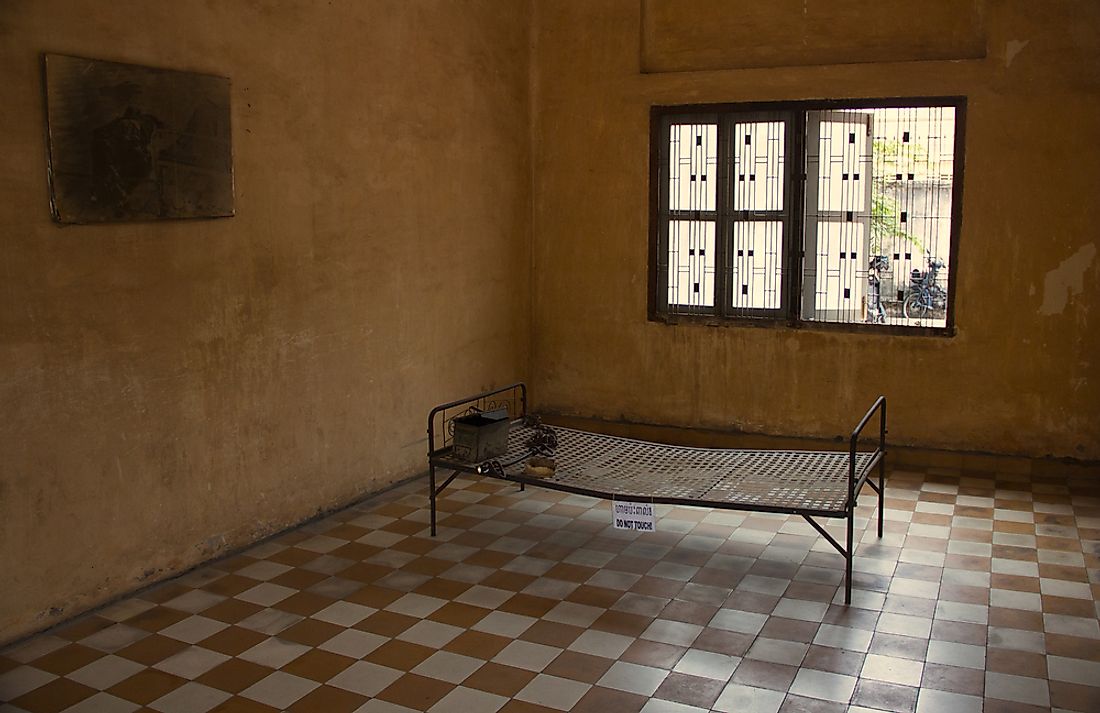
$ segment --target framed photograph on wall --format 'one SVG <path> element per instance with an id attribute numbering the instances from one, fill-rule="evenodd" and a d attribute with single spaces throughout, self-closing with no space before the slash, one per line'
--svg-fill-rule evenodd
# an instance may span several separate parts
<path id="1" fill-rule="evenodd" d="M 44 57 L 47 113 L 48 165 L 52 217 L 59 223 L 89 223 L 225 217 L 234 215 L 234 189 L 230 116 L 230 85 L 229 78 L 46 53 Z"/>

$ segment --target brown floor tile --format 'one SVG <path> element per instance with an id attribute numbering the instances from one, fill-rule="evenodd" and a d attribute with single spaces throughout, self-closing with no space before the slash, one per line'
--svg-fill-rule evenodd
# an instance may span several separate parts
<path id="1" fill-rule="evenodd" d="M 327 686 L 321 686 L 300 699 L 287 710 L 296 713 L 351 713 L 359 708 L 369 699 L 364 696 L 343 689 Z"/>
<path id="2" fill-rule="evenodd" d="M 1087 618 L 1098 618 L 1096 603 L 1092 600 L 1088 600 L 1046 595 L 1042 595 L 1042 605 L 1044 613 Z"/>
<path id="3" fill-rule="evenodd" d="M 105 656 L 103 652 L 76 644 L 69 644 L 35 660 L 34 667 L 62 676 L 71 672 Z"/>
<path id="4" fill-rule="evenodd" d="M 987 605 L 989 602 L 989 589 L 984 587 L 976 587 L 946 584 L 942 584 L 940 588 L 939 599 L 949 601 Z M 974 571 L 973 567 L 966 567 L 964 568 Z"/>
<path id="5" fill-rule="evenodd" d="M 533 576 L 509 571 L 497 571 L 481 582 L 483 586 L 495 588 L 509 591 L 518 592 L 524 589 L 538 578 Z"/>
<path id="6" fill-rule="evenodd" d="M 607 611 L 596 619 L 590 627 L 594 629 L 626 636 L 637 637 L 647 629 L 653 621 L 652 617 L 624 612 L 614 611 Z"/>
<path id="7" fill-rule="evenodd" d="M 245 698 L 235 696 L 226 700 L 211 710 L 210 713 L 279 713 L 279 709 Z"/>
<path id="8" fill-rule="evenodd" d="M 156 606 L 127 620 L 127 625 L 139 628 L 155 633 L 190 616 L 188 613 L 161 606 Z"/>
<path id="9" fill-rule="evenodd" d="M 466 629 L 471 627 L 491 612 L 486 609 L 452 601 L 448 602 L 427 617 L 431 620 Z"/>
<path id="10" fill-rule="evenodd" d="M 1074 582 L 1089 582 L 1087 568 L 1050 564 L 1040 563 L 1039 568 L 1040 577 L 1055 579 Z"/>
<path id="11" fill-rule="evenodd" d="M 380 528 L 380 529 L 397 534 L 412 535 L 420 533 L 425 530 L 425 525 L 419 522 L 399 520 L 394 522 L 388 523 Z"/>
<path id="12" fill-rule="evenodd" d="M 735 656 L 743 656 L 755 639 L 752 635 L 710 628 L 705 628 L 692 644 L 692 648 Z"/>
<path id="13" fill-rule="evenodd" d="M 552 599 L 522 593 L 518 593 L 500 605 L 497 610 L 535 618 L 540 618 L 560 603 Z"/>
<path id="14" fill-rule="evenodd" d="M 877 633 L 872 638 L 869 653 L 919 660 L 924 660 L 926 656 L 929 642 L 927 639 L 889 634 Z"/>
<path id="15" fill-rule="evenodd" d="M 250 616 L 263 609 L 261 606 L 233 598 L 228 598 L 203 611 L 203 616 L 227 623 L 234 624 Z"/>
<path id="16" fill-rule="evenodd" d="M 647 702 L 647 697 L 621 691 L 594 686 L 581 698 L 573 708 L 571 713 L 637 713 Z"/>
<path id="17" fill-rule="evenodd" d="M 212 566 L 221 571 L 232 573 L 257 562 L 258 560 L 252 557 L 242 554 L 237 554 L 212 563 Z M 142 598 L 146 598 L 150 601 L 155 601 L 143 595 Z M 157 601 L 166 601 L 168 598 L 163 598 Z"/>
<path id="18" fill-rule="evenodd" d="M 3 656 L 0 656 L 0 675 L 20 666 L 20 663 Z"/>
<path id="19" fill-rule="evenodd" d="M 377 664 L 404 671 L 410 671 L 434 653 L 431 648 L 403 641 L 392 640 L 384 644 L 363 658 Z"/>
<path id="20" fill-rule="evenodd" d="M 709 708 L 723 691 L 727 682 L 674 672 L 670 672 L 654 694 L 654 698 L 658 698 L 701 708 Z"/>
<path id="21" fill-rule="evenodd" d="M 822 646 L 811 645 L 801 665 L 806 668 L 853 676 L 859 676 L 865 659 L 865 654 L 857 652 Z"/>
<path id="22" fill-rule="evenodd" d="M 434 577 L 426 582 L 417 587 L 413 592 L 426 596 L 430 596 L 446 600 L 451 601 L 457 598 L 466 591 L 471 588 L 472 584 Z"/>
<path id="23" fill-rule="evenodd" d="M 611 608 L 621 597 L 621 591 L 588 585 L 581 585 L 567 595 L 566 600 L 580 604 L 605 609 Z"/>
<path id="24" fill-rule="evenodd" d="M 337 600 L 309 592 L 299 592 L 277 603 L 273 608 L 307 617 L 333 604 Z M 321 574 L 321 580 L 328 578 Z"/>
<path id="25" fill-rule="evenodd" d="M 298 567 L 308 563 L 320 556 L 318 553 L 294 547 L 289 547 L 267 558 L 268 560 L 293 567 Z"/>
<path id="26" fill-rule="evenodd" d="M 271 674 L 274 670 L 240 659 L 232 658 L 208 671 L 198 678 L 198 682 L 208 686 L 232 693 L 238 693 L 253 684 Z"/>
<path id="27" fill-rule="evenodd" d="M 574 642 L 585 630 L 579 627 L 549 621 L 539 620 L 518 637 L 522 640 L 543 644 L 564 649 Z"/>
<path id="28" fill-rule="evenodd" d="M 116 696 L 135 703 L 142 704 L 150 703 L 188 682 L 184 679 L 150 668 L 139 672 L 109 688 L 108 692 Z"/>
<path id="29" fill-rule="evenodd" d="M 247 629 L 234 626 L 230 626 L 200 642 L 201 647 L 232 656 L 236 656 L 268 638 L 266 635 Z"/>
<path id="30" fill-rule="evenodd" d="M 676 646 L 664 643 L 639 639 L 632 643 L 621 656 L 621 660 L 631 663 L 666 669 L 672 669 L 688 649 L 684 647 Z"/>
<path id="31" fill-rule="evenodd" d="M 677 581 L 656 577 L 644 576 L 631 587 L 631 591 L 637 593 L 657 597 L 670 599 L 676 596 L 683 587 L 683 583 Z"/>
<path id="32" fill-rule="evenodd" d="M 480 549 L 462 561 L 466 564 L 473 564 L 477 567 L 485 567 L 496 570 L 501 568 L 517 557 L 509 552 L 499 552 L 495 550 Z M 484 545 L 470 547 L 482 547 L 490 543 L 486 541 Z M 512 574 L 518 574 L 518 572 L 508 572 Z"/>
<path id="33" fill-rule="evenodd" d="M 335 574 L 343 579 L 351 580 L 365 584 L 370 584 L 392 573 L 392 569 L 378 565 L 357 562 Z"/>
<path id="34" fill-rule="evenodd" d="M 930 663 L 926 663 L 921 682 L 921 687 L 975 696 L 982 696 L 984 689 L 984 671 L 972 669 Z"/>
<path id="35" fill-rule="evenodd" d="M 987 627 L 983 625 L 942 620 L 933 621 L 931 632 L 931 639 L 935 640 L 983 646 L 987 644 Z"/>
<path id="36" fill-rule="evenodd" d="M 995 648 L 987 649 L 986 660 L 986 670 L 1020 676 L 1037 677 L 1045 678 L 1047 674 L 1046 661 L 1045 655 L 1035 653 Z"/>
<path id="37" fill-rule="evenodd" d="M 537 675 L 533 672 L 495 663 L 489 662 L 476 671 L 463 682 L 463 686 L 480 690 L 507 697 L 513 696 L 525 687 Z"/>
<path id="38" fill-rule="evenodd" d="M 584 513 L 587 509 L 582 507 L 563 504 L 558 504 L 548 508 L 545 512 L 548 514 L 555 515 L 560 517 L 575 518 Z"/>
<path id="39" fill-rule="evenodd" d="M 381 692 L 376 698 L 419 711 L 425 711 L 454 689 L 456 685 L 409 673 L 403 676 Z"/>
<path id="40" fill-rule="evenodd" d="M 619 555 L 605 564 L 604 569 L 614 570 L 618 572 L 628 572 L 632 574 L 644 574 L 653 568 L 658 561 L 639 557 L 632 557 L 629 555 Z"/>
<path id="41" fill-rule="evenodd" d="M 774 616 L 769 618 L 761 630 L 760 635 L 769 638 L 805 643 L 812 641 L 820 627 L 816 622 L 788 619 Z"/>
<path id="42" fill-rule="evenodd" d="M 317 649 L 313 649 L 298 657 L 280 669 L 294 675 L 324 683 L 357 661 L 348 657 Z"/>
<path id="43" fill-rule="evenodd" d="M 444 560 L 430 557 L 422 556 L 406 564 L 402 569 L 404 571 L 427 575 L 431 577 L 437 577 L 453 567 L 454 563 L 448 560 Z"/>
<path id="44" fill-rule="evenodd" d="M 1051 655 L 1088 660 L 1095 662 L 1100 662 L 1100 646 L 1094 639 L 1049 633 L 1045 635 L 1046 653 Z"/>
<path id="45" fill-rule="evenodd" d="M 983 713 L 1049 713 L 1050 708 L 1046 707 L 1030 705 L 1018 702 L 987 698 L 984 703 Z"/>
<path id="46" fill-rule="evenodd" d="M 368 534 L 370 530 L 354 525 L 347 523 L 343 523 L 324 533 L 326 536 L 343 540 L 354 541 Z"/>
<path id="47" fill-rule="evenodd" d="M 353 594 L 344 597 L 344 600 L 381 610 L 401 597 L 404 593 L 393 590 L 373 585 L 366 585 Z"/>
<path id="48" fill-rule="evenodd" d="M 76 704 L 96 694 L 96 690 L 80 684 L 65 678 L 58 678 L 25 694 L 14 699 L 12 703 L 19 708 L 23 709 L 30 713 L 56 713 Z"/>
<path id="49" fill-rule="evenodd" d="M 409 537 L 393 545 L 391 549 L 421 556 L 427 555 L 435 549 L 439 543 L 435 540 L 429 537 Z"/>
<path id="50" fill-rule="evenodd" d="M 565 651 L 545 668 L 543 673 L 586 683 L 596 683 L 613 664 L 613 660 L 597 656 L 570 651 Z"/>
<path id="51" fill-rule="evenodd" d="M 75 642 L 113 625 L 116 622 L 93 615 L 80 618 L 76 622 L 58 627 L 51 633 L 56 636 Z"/>
<path id="52" fill-rule="evenodd" d="M 1020 629 L 1040 632 L 1044 630 L 1042 613 L 996 607 L 989 607 L 988 622 L 991 627 Z"/>
<path id="53" fill-rule="evenodd" d="M 555 709 L 549 708 L 524 701 L 513 699 L 507 702 L 497 713 L 558 713 Z"/>
<path id="54" fill-rule="evenodd" d="M 788 690 L 797 672 L 797 667 L 775 663 L 745 659 L 737 668 L 731 681 L 745 685 L 781 691 Z"/>
<path id="55" fill-rule="evenodd" d="M 1018 574 L 1000 574 L 994 572 L 990 575 L 989 584 L 991 589 L 997 589 L 1010 590 L 1014 592 L 1030 592 L 1038 595 L 1038 579 L 1034 577 L 1022 577 Z"/>
<path id="56" fill-rule="evenodd" d="M 279 634 L 280 638 L 315 647 L 327 641 L 333 637 L 345 631 L 344 627 L 321 621 L 307 618 L 286 629 Z"/>
<path id="57" fill-rule="evenodd" d="M 779 602 L 780 597 L 753 592 L 736 592 L 730 603 L 739 610 L 757 613 L 770 614 Z"/>
<path id="58" fill-rule="evenodd" d="M 188 592 L 192 588 L 174 581 L 156 585 L 151 588 L 140 593 L 140 598 L 150 602 L 161 604 Z M 242 555 L 231 559 L 236 560 L 240 560 L 242 566 L 246 566 L 255 562 L 256 560 Z M 219 569 L 224 569 L 219 564 Z"/>
<path id="59" fill-rule="evenodd" d="M 821 584 L 810 582 L 801 582 L 795 581 L 789 586 L 784 594 L 788 598 L 800 599 L 809 601 L 830 602 L 833 598 L 836 592 L 836 585 Z"/>
<path id="60" fill-rule="evenodd" d="M 717 612 L 719 607 L 712 605 L 701 604 L 677 599 L 670 602 L 660 613 L 660 618 L 690 623 L 703 626 L 707 625 Z"/>
<path id="61" fill-rule="evenodd" d="M 740 581 L 741 575 L 732 573 L 728 571 L 715 568 L 706 567 L 699 570 L 693 577 L 689 585 L 719 587 L 732 587 L 737 585 Z M 682 598 L 682 594 L 678 592 L 677 596 Z"/>
<path id="62" fill-rule="evenodd" d="M 599 571 L 597 568 L 567 563 L 559 563 L 546 572 L 543 576 L 548 578 L 574 582 L 579 584 L 585 582 Z"/>
<path id="63" fill-rule="evenodd" d="M 161 636 L 157 634 L 153 634 L 116 652 L 117 655 L 148 666 L 152 666 L 162 660 L 187 648 L 188 644 L 170 638 Z"/>
<path id="64" fill-rule="evenodd" d="M 488 660 L 492 658 L 509 644 L 512 640 L 508 638 L 492 634 L 475 631 L 466 631 L 445 645 L 443 649 L 451 652 L 482 659 Z"/>
<path id="65" fill-rule="evenodd" d="M 480 524 L 480 520 L 458 516 L 453 516 L 442 520 L 439 524 L 457 529 L 462 532 L 450 541 L 456 544 L 481 550 L 496 540 L 496 536 L 470 530 L 469 528 Z"/>
<path id="66" fill-rule="evenodd" d="M 355 629 L 366 631 L 389 637 L 395 637 L 417 623 L 420 619 L 388 611 L 379 611 L 367 617 L 355 625 Z"/>
<path id="67" fill-rule="evenodd" d="M 1049 681 L 1050 702 L 1052 707 L 1085 713 L 1094 712 L 1100 709 L 1100 688 L 1092 686 L 1086 686 L 1056 681 Z"/>
<path id="68" fill-rule="evenodd" d="M 271 580 L 271 583 L 295 589 L 302 590 L 306 589 L 323 580 L 328 578 L 329 575 L 311 571 L 306 569 L 295 568 L 281 574 Z M 273 606 L 279 608 L 281 604 L 288 600 L 285 600 Z"/>
<path id="69" fill-rule="evenodd" d="M 233 574 L 229 574 L 203 586 L 204 591 L 228 597 L 232 597 L 253 587 L 261 582 L 250 578 Z"/>
<path id="70" fill-rule="evenodd" d="M 827 610 L 822 623 L 859 629 L 870 630 L 874 629 L 879 617 L 879 613 L 875 611 L 833 604 Z"/>
<path id="71" fill-rule="evenodd" d="M 919 689 L 915 687 L 902 686 L 873 680 L 862 679 L 858 682 L 851 704 L 896 713 L 910 713 L 915 710 Z"/>

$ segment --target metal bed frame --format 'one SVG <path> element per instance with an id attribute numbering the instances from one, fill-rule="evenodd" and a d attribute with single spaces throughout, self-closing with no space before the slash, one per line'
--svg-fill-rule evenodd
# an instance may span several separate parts
<path id="1" fill-rule="evenodd" d="M 851 433 L 848 451 L 810 451 L 696 448 L 660 444 L 558 427 L 550 429 L 528 414 L 527 385 L 519 382 L 434 407 L 428 417 L 428 454 L 430 487 L 431 535 L 436 536 L 437 498 L 459 473 L 478 474 L 518 483 L 522 491 L 527 484 L 596 498 L 800 515 L 842 555 L 845 561 L 845 604 L 851 604 L 855 506 L 865 483 L 878 495 L 878 536 L 882 538 L 886 440 L 886 399 L 880 395 Z M 506 409 L 511 420 L 506 455 L 475 464 L 455 457 L 453 450 L 454 418 L 472 413 Z M 533 456 L 553 454 L 557 468 L 551 477 L 539 478 L 525 473 L 524 463 Z M 860 435 L 877 411 L 879 415 L 878 442 L 874 452 L 858 451 Z M 846 522 L 846 547 L 841 545 L 815 518 L 844 518 Z M 437 484 L 437 470 L 452 471 L 442 483 Z M 877 469 L 877 482 L 870 476 Z"/>

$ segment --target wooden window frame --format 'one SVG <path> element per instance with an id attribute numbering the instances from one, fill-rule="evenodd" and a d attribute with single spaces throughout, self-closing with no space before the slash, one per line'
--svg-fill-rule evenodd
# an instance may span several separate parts
<path id="1" fill-rule="evenodd" d="M 920 336 L 954 336 L 957 331 L 956 293 L 962 214 L 967 98 L 960 95 L 861 99 L 789 101 L 653 106 L 650 113 L 650 196 L 648 320 L 662 323 L 769 327 Z M 946 326 L 920 326 L 808 320 L 800 317 L 803 282 L 802 238 L 805 220 L 806 118 L 809 112 L 883 108 L 920 108 L 925 107 L 952 107 L 955 111 L 955 125 L 947 287 Z M 731 308 L 727 255 L 734 216 L 730 198 L 732 187 L 728 169 L 731 162 L 728 129 L 735 122 L 758 120 L 758 116 L 781 116 L 786 123 L 784 195 L 783 290 L 780 308 L 749 314 Z M 714 307 L 668 310 L 667 270 L 662 274 L 662 252 L 667 250 L 667 223 L 671 213 L 667 209 L 668 134 L 670 124 L 692 121 L 718 123 L 718 199 L 715 234 L 716 253 Z"/>

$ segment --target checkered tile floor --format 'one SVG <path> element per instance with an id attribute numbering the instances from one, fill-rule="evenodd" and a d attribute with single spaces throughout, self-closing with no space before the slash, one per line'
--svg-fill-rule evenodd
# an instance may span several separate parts
<path id="1" fill-rule="evenodd" d="M 661 506 L 657 533 L 640 535 L 612 530 L 607 502 L 483 480 L 457 479 L 442 501 L 439 537 L 428 538 L 425 484 L 410 484 L 0 651 L 0 712 L 251 711 L 526 713 L 561 711 L 672 713 L 878 710 L 923 712 L 1100 710 L 1100 491 L 1095 480 L 1016 475 L 986 476 L 945 469 L 897 470 L 888 477 L 885 538 L 873 535 L 873 497 L 861 500 L 853 606 L 842 606 L 842 559 L 803 520 L 778 516 Z"/>

